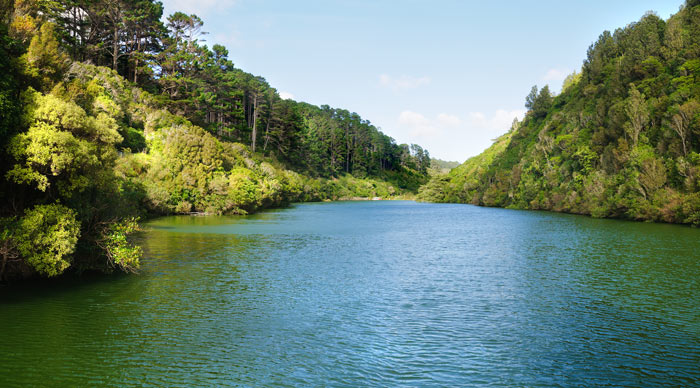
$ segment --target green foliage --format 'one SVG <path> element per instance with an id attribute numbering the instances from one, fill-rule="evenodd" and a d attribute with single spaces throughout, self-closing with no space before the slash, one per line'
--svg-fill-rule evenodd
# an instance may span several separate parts
<path id="1" fill-rule="evenodd" d="M 39 273 L 50 277 L 59 275 L 71 265 L 71 255 L 74 251 L 80 232 L 80 224 L 76 219 L 76 215 L 74 211 L 64 206 L 56 204 L 49 205 L 38 205 L 27 211 L 22 219 L 18 221 L 17 231 L 14 238 L 19 251 L 27 263 Z"/>
<path id="2" fill-rule="evenodd" d="M 139 230 L 138 219 L 134 218 L 130 218 L 122 221 L 109 224 L 105 229 L 100 244 L 103 248 L 111 264 L 127 272 L 135 272 L 139 267 L 140 260 L 143 254 L 141 247 L 131 244 L 128 240 L 129 235 Z"/>
<path id="3" fill-rule="evenodd" d="M 572 87 L 576 86 L 580 82 L 582 74 L 581 72 L 574 72 L 566 77 L 563 82 L 562 87 L 562 92 L 565 92 Z"/>
<path id="4" fill-rule="evenodd" d="M 548 110 L 551 106 L 553 101 L 553 97 L 549 89 L 549 85 L 545 85 L 538 93 L 538 86 L 533 86 L 530 92 L 526 98 L 526 102 L 525 105 L 535 118 L 541 118 L 545 117 L 548 112 Z"/>
<path id="5" fill-rule="evenodd" d="M 45 95 L 29 90 L 24 96 L 25 109 L 24 120 L 29 127 L 27 131 L 17 135 L 10 141 L 9 152 L 17 162 L 7 174 L 7 178 L 18 184 L 29 184 L 44 192 L 55 186 L 61 196 L 68 197 L 76 191 L 81 191 L 90 185 L 91 175 L 99 173 L 95 170 L 110 166 L 112 156 L 104 147 L 110 147 L 122 140 L 118 132 L 115 120 L 104 113 L 99 113 L 96 117 L 88 116 L 82 108 L 71 102 L 64 101 L 52 95 Z"/>
<path id="6" fill-rule="evenodd" d="M 27 69 L 30 75 L 38 80 L 43 90 L 48 91 L 56 82 L 60 81 L 63 75 L 68 68 L 69 62 L 69 58 L 59 49 L 59 43 L 56 38 L 55 26 L 51 23 L 44 23 L 41 27 L 39 33 L 32 38 L 26 56 L 26 60 L 29 65 Z"/>
<path id="7" fill-rule="evenodd" d="M 653 14 L 646 14 L 641 20 L 613 33 L 604 32 L 590 49 L 582 70 L 566 79 L 561 95 L 554 97 L 547 91 L 533 87 L 525 102 L 529 112 L 524 121 L 482 153 L 444 175 L 436 175 L 420 190 L 419 199 L 440 202 L 466 202 L 481 205 L 550 210 L 628 219 L 683 223 L 699 225 L 700 159 L 700 95 L 700 53 L 696 40 L 700 8 L 693 4 L 682 9 L 666 23 Z"/>
<path id="8" fill-rule="evenodd" d="M 21 89 L 21 67 L 17 59 L 18 55 L 18 44 L 7 35 L 7 30 L 5 26 L 0 24 L 0 147 L 5 146 L 5 141 L 9 135 L 17 130 L 19 125 L 19 119 L 21 115 L 21 107 L 18 100 Z"/>
<path id="9" fill-rule="evenodd" d="M 46 191 L 53 182 L 61 185 L 62 194 L 68 196 L 73 190 L 83 190 L 89 182 L 82 170 L 83 167 L 95 165 L 97 161 L 91 153 L 91 145 L 87 142 L 76 139 L 70 132 L 59 131 L 50 125 L 43 123 L 31 127 L 29 131 L 18 135 L 11 141 L 9 149 L 13 157 L 21 162 L 8 172 L 7 177 L 16 183 L 23 184 L 32 184 L 41 191 Z"/>

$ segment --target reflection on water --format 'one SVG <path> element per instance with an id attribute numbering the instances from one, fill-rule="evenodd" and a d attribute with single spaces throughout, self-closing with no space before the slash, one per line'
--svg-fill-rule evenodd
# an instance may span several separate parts
<path id="1" fill-rule="evenodd" d="M 700 385 L 700 230 L 677 226 L 623 222 L 557 214 L 407 202 L 363 202 L 351 203 L 306 204 L 245 217 L 169 217 L 152 221 L 140 240 L 147 254 L 141 275 L 98 277 L 0 288 L 0 386 L 52 385 L 57 386 L 116 385 L 163 386 L 474 386 L 601 386 Z"/>

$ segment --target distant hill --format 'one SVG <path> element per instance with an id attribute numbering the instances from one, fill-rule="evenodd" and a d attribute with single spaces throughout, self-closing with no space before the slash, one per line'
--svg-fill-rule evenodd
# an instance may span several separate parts
<path id="1" fill-rule="evenodd" d="M 434 173 L 446 173 L 453 169 L 453 168 L 457 167 L 461 164 L 456 161 L 446 161 L 434 158 L 431 158 L 430 171 Z"/>
<path id="2" fill-rule="evenodd" d="M 640 20 L 612 33 L 605 31 L 589 49 L 581 71 L 567 77 L 560 95 L 553 95 L 548 87 L 532 89 L 526 99 L 527 115 L 488 149 L 447 174 L 436 176 L 421 188 L 419 198 L 426 201 L 471 203 L 477 205 L 529 209 L 540 209 L 607 217 L 700 225 L 700 65 L 700 0 L 687 1 L 679 12 L 665 21 L 653 13 L 647 13 Z"/>

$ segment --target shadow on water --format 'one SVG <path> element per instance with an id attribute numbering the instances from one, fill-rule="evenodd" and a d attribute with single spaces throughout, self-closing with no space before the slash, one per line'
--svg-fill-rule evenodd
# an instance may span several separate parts
<path id="1" fill-rule="evenodd" d="M 106 274 L 95 272 L 87 272 L 80 274 L 69 274 L 57 278 L 49 279 L 32 279 L 20 281 L 14 281 L 4 284 L 0 284 L 0 304 L 19 303 L 24 303 L 36 298 L 40 299 L 52 296 L 63 294 L 80 293 L 81 291 L 91 289 L 97 286 L 108 285 L 114 283 L 120 283 L 125 281 L 136 275 L 132 275 L 121 273 Z"/>

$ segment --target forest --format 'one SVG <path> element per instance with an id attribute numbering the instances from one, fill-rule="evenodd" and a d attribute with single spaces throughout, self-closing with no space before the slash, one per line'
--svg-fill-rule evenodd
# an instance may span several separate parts
<path id="1" fill-rule="evenodd" d="M 688 0 L 677 13 L 665 21 L 650 11 L 638 21 L 612 32 L 605 31 L 589 49 L 581 70 L 566 78 L 560 94 L 556 95 L 547 87 L 533 87 L 524 102 L 528 112 L 522 122 L 515 121 L 509 132 L 497 139 L 491 147 L 448 173 L 435 175 L 420 191 L 419 198 L 426 201 L 468 203 L 484 206 L 547 210 L 611 218 L 700 225 L 700 0 Z"/>
<path id="2" fill-rule="evenodd" d="M 236 68 L 223 45 L 205 46 L 203 20 L 180 12 L 164 17 L 162 3 L 151 0 L 0 0 L 0 267 L 0 280 L 92 271 L 138 271 L 142 250 L 130 238 L 145 217 L 169 214 L 244 214 L 297 201 L 315 201 L 348 198 L 390 197 L 413 193 L 427 181 L 431 161 L 428 151 L 415 144 L 399 144 L 355 112 L 283 99 L 264 79 Z"/>

